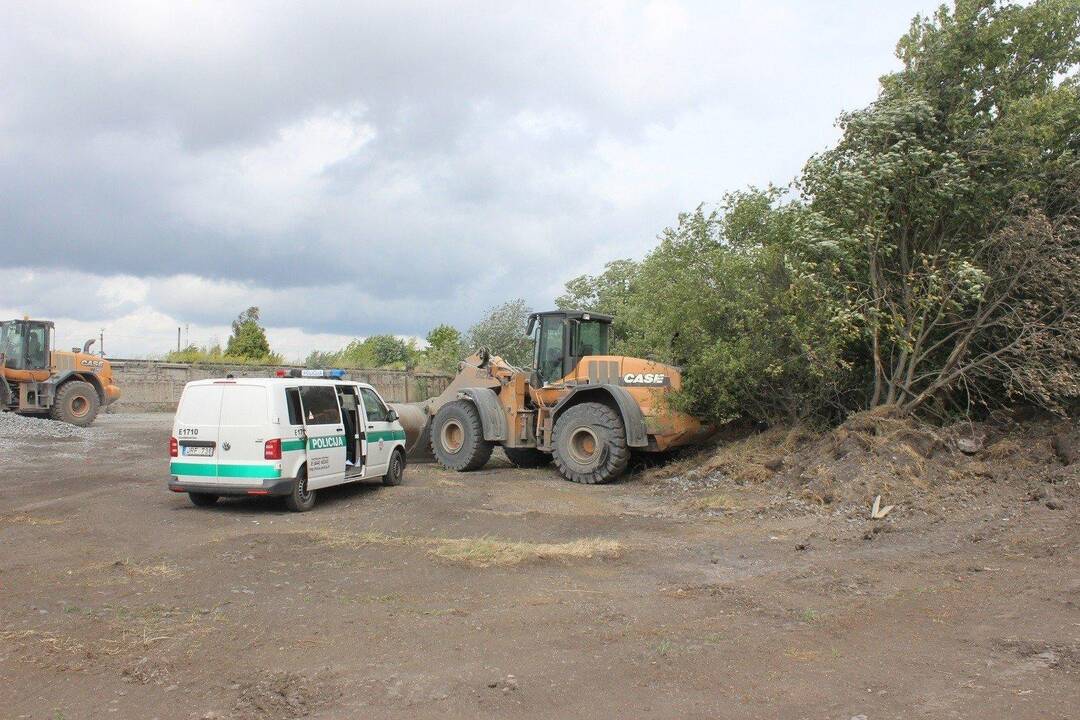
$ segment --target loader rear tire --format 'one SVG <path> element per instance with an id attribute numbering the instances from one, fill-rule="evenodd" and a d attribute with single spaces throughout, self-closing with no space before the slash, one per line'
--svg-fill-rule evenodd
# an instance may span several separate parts
<path id="1" fill-rule="evenodd" d="M 100 400 L 94 387 L 86 381 L 74 380 L 62 385 L 56 394 L 54 404 L 50 411 L 50 418 L 78 426 L 89 426 L 95 419 L 100 408 Z"/>
<path id="2" fill-rule="evenodd" d="M 588 402 L 570 407 L 557 420 L 553 431 L 554 460 L 561 473 L 567 480 L 585 484 L 597 484 L 606 483 L 619 477 L 626 469 L 630 455 L 622 419 L 615 411 L 603 404 Z"/>
<path id="3" fill-rule="evenodd" d="M 532 448 L 514 448 L 504 447 L 503 450 L 510 462 L 518 468 L 539 468 L 548 465 L 552 460 L 551 454 Z"/>
<path id="4" fill-rule="evenodd" d="M 432 425 L 432 449 L 437 460 L 442 466 L 455 471 L 471 471 L 483 467 L 491 456 L 494 445 L 483 438 L 483 429 L 478 410 L 470 401 L 458 400 L 446 404 L 437 412 Z"/>

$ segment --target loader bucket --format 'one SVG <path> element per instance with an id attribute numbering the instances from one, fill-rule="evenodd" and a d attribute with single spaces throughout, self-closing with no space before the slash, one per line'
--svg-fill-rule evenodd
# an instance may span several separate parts
<path id="1" fill-rule="evenodd" d="M 399 420 L 406 434 L 406 453 L 409 460 L 414 461 L 433 461 L 434 457 L 431 450 L 430 431 L 431 418 L 426 412 L 426 403 L 393 403 L 389 405 L 398 415 Z"/>

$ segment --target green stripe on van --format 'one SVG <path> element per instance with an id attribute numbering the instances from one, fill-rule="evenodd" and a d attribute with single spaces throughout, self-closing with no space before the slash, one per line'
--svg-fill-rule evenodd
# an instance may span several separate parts
<path id="1" fill-rule="evenodd" d="M 406 436 L 404 430 L 386 430 L 382 431 L 368 431 L 367 436 L 368 440 L 372 442 L 376 442 L 380 440 L 394 441 L 395 440 L 405 440 Z"/>
<path id="2" fill-rule="evenodd" d="M 307 442 L 309 449 L 325 449 L 345 446 L 347 441 L 346 435 L 339 436 L 325 436 L 308 438 Z M 406 436 L 404 430 L 386 430 L 382 431 L 369 431 L 366 438 L 371 442 L 376 442 L 380 440 L 388 441 L 405 440 Z M 280 449 L 284 452 L 305 450 L 305 442 L 301 439 L 292 439 L 290 440 L 282 440 Z"/>
<path id="3" fill-rule="evenodd" d="M 170 473 L 174 475 L 209 477 L 254 478 L 280 478 L 280 472 L 277 468 L 270 465 L 233 465 L 204 463 L 192 463 L 170 462 Z"/>

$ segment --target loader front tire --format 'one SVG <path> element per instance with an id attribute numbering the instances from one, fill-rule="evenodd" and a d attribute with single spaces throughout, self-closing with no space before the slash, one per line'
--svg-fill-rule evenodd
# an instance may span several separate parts
<path id="1" fill-rule="evenodd" d="M 56 393 L 54 404 L 50 411 L 50 418 L 78 426 L 89 426 L 95 419 L 100 408 L 100 400 L 94 387 L 86 381 L 74 380 L 62 385 Z"/>
<path id="2" fill-rule="evenodd" d="M 556 421 L 553 434 L 554 460 L 561 473 L 567 480 L 585 484 L 602 484 L 618 478 L 626 469 L 630 454 L 622 419 L 614 410 L 600 403 L 586 402 L 567 409 Z"/>
<path id="3" fill-rule="evenodd" d="M 551 454 L 532 448 L 516 448 L 504 447 L 503 450 L 510 462 L 515 466 L 519 468 L 539 468 L 548 465 L 552 460 Z"/>
<path id="4" fill-rule="evenodd" d="M 437 461 L 445 468 L 457 471 L 471 471 L 483 467 L 491 456 L 494 445 L 483 438 L 483 429 L 478 410 L 470 401 L 458 400 L 446 404 L 437 412 L 432 425 L 432 448 Z"/>

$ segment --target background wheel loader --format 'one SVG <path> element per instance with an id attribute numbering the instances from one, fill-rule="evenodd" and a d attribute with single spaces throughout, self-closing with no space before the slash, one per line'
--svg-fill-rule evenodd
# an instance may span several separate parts
<path id="1" fill-rule="evenodd" d="M 91 425 L 100 410 L 120 398 L 120 390 L 113 382 L 111 364 L 101 356 L 90 354 L 90 347 L 95 340 L 88 340 L 82 349 L 74 348 L 69 352 L 51 350 L 54 339 L 54 326 L 53 322 L 24 319 L 0 322 L 0 411 L 12 411 L 24 414 L 47 414 L 54 419 L 81 426 Z"/>
<path id="2" fill-rule="evenodd" d="M 501 445 L 510 461 L 520 467 L 538 467 L 553 461 L 566 479 L 587 484 L 607 482 L 620 476 L 627 467 L 631 451 L 660 452 L 695 441 L 707 431 L 699 420 L 669 407 L 669 395 L 682 386 L 678 368 L 643 359 L 608 355 L 612 317 L 595 313 L 551 311 L 531 314 L 526 332 L 534 338 L 534 369 L 518 368 L 482 350 L 463 361 L 458 375 L 441 395 L 422 403 L 393 405 L 406 431 L 409 451 L 415 457 L 430 451 L 442 466 L 463 472 L 483 467 L 496 445 Z"/>

